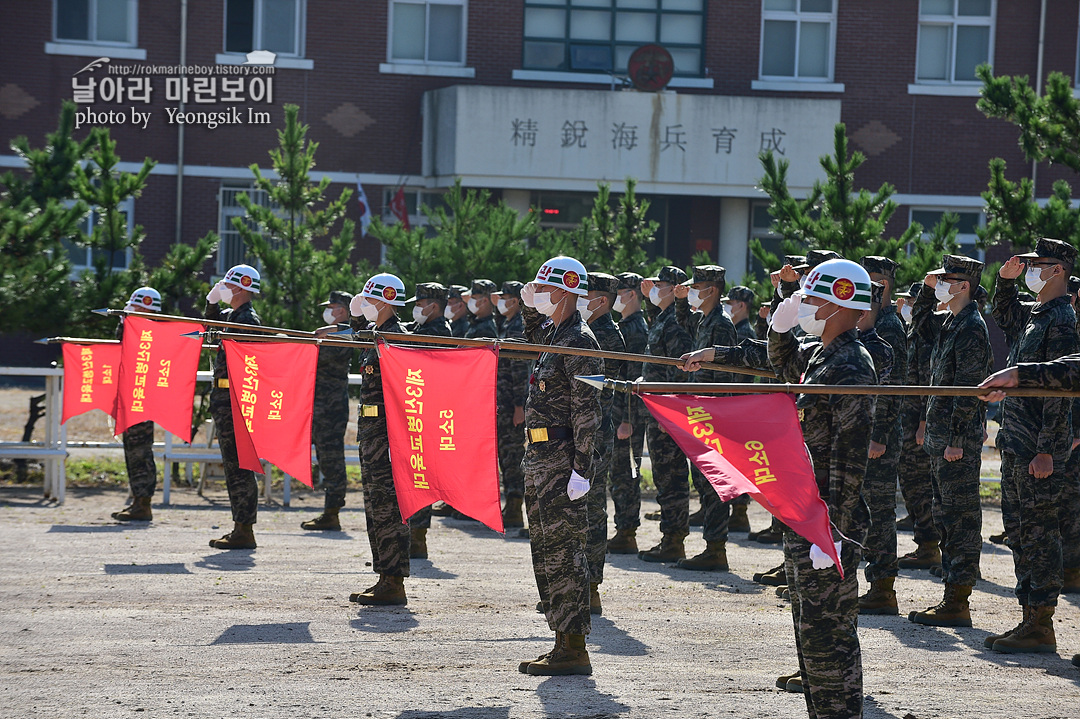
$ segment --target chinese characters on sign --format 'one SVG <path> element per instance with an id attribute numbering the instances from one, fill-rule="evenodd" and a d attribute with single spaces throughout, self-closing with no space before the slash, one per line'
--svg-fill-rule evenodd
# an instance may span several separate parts
<path id="1" fill-rule="evenodd" d="M 661 152 L 671 149 L 677 149 L 686 153 L 689 144 L 696 147 L 706 144 L 705 138 L 694 136 L 688 140 L 687 136 L 692 134 L 680 124 L 665 125 L 662 138 L 657 138 L 656 144 Z M 532 118 L 514 118 L 511 122 L 510 142 L 515 147 L 535 147 L 541 132 L 540 123 Z M 587 148 L 587 138 L 588 127 L 585 120 L 566 120 L 559 131 L 561 148 Z M 639 146 L 638 125 L 625 122 L 612 123 L 611 145 L 613 150 L 632 151 Z M 711 129 L 711 141 L 712 153 L 731 155 L 736 146 L 738 128 L 721 127 Z M 785 156 L 787 147 L 782 143 L 787 134 L 782 128 L 772 127 L 760 133 L 760 143 L 756 151 L 763 152 L 771 150 Z"/>

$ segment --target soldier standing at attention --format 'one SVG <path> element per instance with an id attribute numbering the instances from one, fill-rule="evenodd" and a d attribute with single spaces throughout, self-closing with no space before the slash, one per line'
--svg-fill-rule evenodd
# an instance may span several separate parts
<path id="1" fill-rule="evenodd" d="M 616 437 L 613 445 L 610 475 L 610 491 L 614 506 L 615 534 L 607 541 L 607 552 L 615 554 L 637 554 L 636 530 L 640 523 L 641 490 L 640 485 L 640 470 L 648 413 L 640 397 L 628 393 L 614 400 L 612 420 L 616 427 Z M 619 282 L 617 295 L 613 309 L 622 316 L 618 324 L 628 353 L 643 354 L 646 350 L 648 339 L 648 329 L 642 309 L 641 275 L 631 272 L 617 274 Z M 625 366 L 626 379 L 633 381 L 642 376 L 642 362 L 628 362 Z"/>
<path id="2" fill-rule="evenodd" d="M 382 381 L 377 347 L 363 350 L 360 360 L 363 375 L 358 422 L 358 437 L 367 532 L 372 554 L 372 569 L 379 574 L 379 581 L 366 591 L 350 594 L 350 601 L 366 605 L 404 605 L 408 603 L 403 581 L 410 573 L 410 528 L 402 521 L 392 474 Z M 381 273 L 369 278 L 361 293 L 354 297 L 349 310 L 355 316 L 362 316 L 369 324 L 367 329 L 382 332 L 403 332 L 394 307 L 404 306 L 404 286 L 400 279 L 390 273 Z"/>
<path id="3" fill-rule="evenodd" d="M 461 285 L 451 285 L 448 289 L 448 298 L 446 307 L 444 311 L 444 316 L 450 323 L 452 336 L 461 338 L 465 337 L 470 325 L 467 305 L 464 298 L 468 295 L 470 289 Z"/>
<path id="4" fill-rule="evenodd" d="M 754 310 L 755 296 L 753 290 L 744 286 L 736 286 L 731 288 L 722 300 L 725 313 L 735 326 L 738 342 L 755 339 L 757 335 L 754 327 L 750 321 L 750 317 Z M 751 500 L 749 495 L 741 495 L 730 503 L 729 531 L 736 532 L 750 532 L 751 528 L 748 520 L 747 511 Z"/>
<path id="5" fill-rule="evenodd" d="M 685 557 L 684 541 L 689 532 L 689 508 L 688 463 L 686 456 L 671 437 L 662 430 L 658 422 L 650 416 L 648 420 L 647 437 L 658 501 L 660 505 L 662 541 L 651 549 L 639 553 L 639 558 L 648 562 L 675 562 Z M 641 289 L 648 294 L 649 300 L 659 311 L 649 331 L 647 355 L 678 358 L 690 351 L 692 344 L 690 334 L 678 323 L 675 312 L 675 287 L 687 279 L 685 272 L 675 266 L 667 266 L 661 269 L 655 282 L 644 280 Z M 685 375 L 674 366 L 646 363 L 643 370 L 645 382 L 683 382 Z"/>
<path id="6" fill-rule="evenodd" d="M 858 633 L 858 567 L 868 516 L 861 490 L 867 462 L 868 432 L 873 419 L 873 398 L 868 395 L 799 395 L 797 402 L 802 429 L 813 463 L 818 489 L 828 508 L 844 571 L 843 580 L 830 560 L 820 570 L 822 550 L 788 529 L 784 539 L 785 561 L 790 573 L 792 609 L 800 671 L 810 718 L 862 717 L 863 701 L 861 655 Z M 843 259 L 824 262 L 809 273 L 804 289 L 777 307 L 768 339 L 770 361 L 781 379 L 791 383 L 872 385 L 878 382 L 870 355 L 857 338 L 856 324 L 862 311 L 870 309 L 871 291 L 869 275 L 859 264 Z M 790 331 L 798 323 L 807 334 L 822 338 L 810 351 L 800 351 L 799 341 Z"/>
<path id="7" fill-rule="evenodd" d="M 215 358 L 213 387 L 210 398 L 210 409 L 221 452 L 234 523 L 233 531 L 209 543 L 212 548 L 225 549 L 256 549 L 253 527 L 257 520 L 258 498 L 258 486 L 253 471 L 240 468 L 237 455 L 225 349 L 220 348 Z M 260 293 L 260 275 L 255 268 L 243 264 L 232 267 L 207 295 L 206 319 L 261 326 L 261 321 L 251 304 L 253 296 Z M 230 310 L 221 311 L 218 305 L 219 301 L 230 305 Z M 237 331 L 223 328 L 222 334 Z"/>
<path id="8" fill-rule="evenodd" d="M 926 611 L 909 613 L 909 621 L 932 626 L 971 626 L 969 598 L 979 570 L 982 518 L 980 496 L 981 451 L 985 425 L 985 406 L 974 397 L 930 396 L 927 406 L 924 448 L 933 461 L 934 520 L 941 538 L 942 567 L 945 584 L 943 600 Z M 931 358 L 931 385 L 936 386 L 975 386 L 989 375 L 993 360 L 987 327 L 973 299 L 984 267 L 983 262 L 962 256 L 946 255 L 941 270 L 928 274 L 913 311 L 913 331 L 937 333 Z M 948 309 L 943 319 L 933 311 L 942 302 Z"/>
<path id="9" fill-rule="evenodd" d="M 724 312 L 721 302 L 726 285 L 726 269 L 716 265 L 694 266 L 691 285 L 682 284 L 675 287 L 675 310 L 678 323 L 692 337 L 692 350 L 718 346 L 731 346 L 739 343 L 734 325 Z M 692 480 L 699 495 L 703 511 L 702 523 L 706 550 L 691 558 L 680 559 L 676 565 L 681 568 L 696 570 L 728 570 L 726 543 L 728 536 L 730 509 L 729 503 L 720 501 L 716 491 L 696 466 L 691 465 Z M 735 381 L 733 373 L 710 370 L 701 370 L 691 375 L 690 382 L 708 382 L 729 383 Z"/>
<path id="10" fill-rule="evenodd" d="M 314 519 L 302 523 L 301 528 L 307 530 L 340 531 L 339 511 L 345 504 L 347 481 L 345 461 L 344 437 L 349 419 L 348 394 L 348 375 L 353 354 L 353 348 L 320 345 L 318 351 L 312 422 L 312 436 L 320 472 L 323 476 L 325 497 L 323 513 Z M 349 329 L 349 306 L 353 296 L 345 291 L 332 291 L 324 307 L 322 318 L 325 325 L 316 330 L 316 337 L 325 337 L 330 333 Z"/>
<path id="11" fill-rule="evenodd" d="M 518 671 L 534 675 L 591 674 L 592 669 L 584 638 L 591 630 L 588 564 L 586 554 L 588 524 L 586 495 L 590 486 L 596 452 L 595 441 L 602 419 L 598 390 L 573 378 L 577 375 L 598 375 L 603 371 L 602 359 L 546 353 L 537 359 L 525 409 L 528 440 L 525 461 L 526 507 L 529 517 L 533 566 L 540 598 L 550 628 L 556 633 L 554 649 L 535 660 L 520 662 Z M 533 281 L 521 292 L 526 337 L 530 343 L 598 350 L 598 343 L 576 308 L 576 298 L 588 294 L 588 277 L 583 264 L 569 257 L 555 257 L 542 265 Z"/>
<path id="12" fill-rule="evenodd" d="M 145 421 L 130 426 L 123 434 L 124 453 L 132 501 L 128 507 L 110 515 L 118 521 L 152 521 L 151 501 L 157 485 L 157 471 L 153 453 L 154 421 Z M 140 287 L 132 293 L 125 308 L 129 311 L 141 314 L 161 313 L 161 294 L 152 287 Z M 125 320 L 122 316 L 116 330 L 116 339 L 122 340 Z"/>
<path id="13" fill-rule="evenodd" d="M 997 444 L 1002 453 L 1001 468 L 1003 517 L 1017 577 L 1016 596 L 1024 612 L 1020 625 L 1002 635 L 992 635 L 985 640 L 995 651 L 1013 653 L 1057 651 L 1053 617 L 1063 582 L 1062 542 L 1059 512 L 1067 493 L 1066 461 L 1073 445 L 1072 399 L 1061 397 L 1007 397 L 1003 400 Z M 1076 331 L 1076 316 L 1071 305 L 1067 285 L 1078 252 L 1070 243 L 1044 237 L 1037 242 L 1035 252 L 1013 257 L 1000 268 L 992 315 L 1007 336 L 1015 337 L 1007 362 L 1008 366 L 1054 360 L 1080 351 L 1080 339 Z M 1026 263 L 1025 285 L 1038 296 L 1035 303 L 1020 300 L 1015 280 L 1024 272 Z"/>
<path id="14" fill-rule="evenodd" d="M 484 279 L 473 279 L 471 291 L 467 304 L 470 320 L 470 325 L 464 337 L 469 338 L 498 338 L 499 334 L 495 323 L 494 310 L 491 299 L 491 294 L 497 291 L 497 287 L 494 282 Z"/>
<path id="15" fill-rule="evenodd" d="M 596 480 L 588 495 L 588 518 L 589 526 L 586 552 L 590 576 L 590 609 L 593 614 L 603 614 L 598 587 L 602 583 L 607 545 L 607 489 L 605 480 L 609 473 L 614 441 L 613 413 L 615 398 L 614 389 L 605 387 L 601 392 L 602 423 L 596 434 L 593 473 Z M 577 307 L 596 339 L 601 349 L 608 352 L 624 353 L 626 349 L 622 333 L 611 317 L 611 311 L 617 295 L 619 280 L 610 274 L 591 272 L 589 276 L 589 290 L 587 296 L 578 298 Z M 603 359 L 603 373 L 607 379 L 626 380 L 625 361 Z"/>
<path id="16" fill-rule="evenodd" d="M 497 426 L 498 454 L 505 500 L 502 515 L 504 527 L 523 527 L 524 471 L 522 466 L 525 452 L 525 405 L 528 393 L 529 361 L 499 358 L 497 380 Z M 498 312 L 505 319 L 498 338 L 505 340 L 525 340 L 523 319 L 521 313 L 520 295 L 523 284 L 517 281 L 507 281 L 502 284 L 502 292 L 492 296 Z"/>

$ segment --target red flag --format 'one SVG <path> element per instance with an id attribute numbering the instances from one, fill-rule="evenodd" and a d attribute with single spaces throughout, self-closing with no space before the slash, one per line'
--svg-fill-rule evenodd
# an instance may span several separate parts
<path id="1" fill-rule="evenodd" d="M 204 330 L 203 326 L 184 322 L 162 321 L 139 315 L 129 315 L 125 318 L 122 345 L 122 354 L 116 403 L 116 433 L 120 434 L 132 425 L 150 420 L 187 442 L 191 442 L 194 392 L 202 343 L 198 337 L 182 337 L 185 333 Z"/>
<path id="2" fill-rule="evenodd" d="M 89 344 L 63 343 L 62 348 L 64 367 L 62 424 L 71 418 L 97 408 L 113 416 L 117 393 L 117 377 L 119 372 L 121 349 L 120 344 Z"/>
<path id="3" fill-rule="evenodd" d="M 403 521 L 440 498 L 459 511 L 480 521 L 499 532 L 503 531 L 499 497 L 497 458 L 495 388 L 498 356 L 494 349 L 485 347 L 462 349 L 425 349 L 382 345 L 379 350 L 394 482 Z"/>
<path id="4" fill-rule="evenodd" d="M 728 501 L 746 492 L 771 513 L 832 558 L 843 577 L 843 571 L 833 543 L 827 504 L 820 495 L 809 455 L 806 449 L 792 394 L 776 394 L 757 396 L 712 397 L 688 395 L 646 395 L 641 396 L 652 414 L 714 487 L 721 501 Z"/>
<path id="5" fill-rule="evenodd" d="M 406 202 L 403 187 L 399 187 L 392 199 L 390 205 L 391 212 L 398 218 L 406 231 L 411 229 L 408 215 Z"/>
<path id="6" fill-rule="evenodd" d="M 311 431 L 318 346 L 296 343 L 247 343 L 223 339 L 228 370 L 239 466 L 259 473 L 263 471 L 259 459 L 263 458 L 309 487 L 313 486 L 311 471 Z"/>

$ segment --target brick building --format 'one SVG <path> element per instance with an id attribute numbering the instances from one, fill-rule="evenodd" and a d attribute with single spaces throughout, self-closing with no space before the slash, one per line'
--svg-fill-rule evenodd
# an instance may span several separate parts
<path id="1" fill-rule="evenodd" d="M 361 181 L 375 212 L 382 212 L 392 191 L 403 183 L 410 207 L 463 176 L 466 186 L 487 187 L 519 210 L 542 206 L 546 222 L 574 223 L 589 204 L 597 180 L 609 180 L 617 191 L 626 176 L 634 175 L 662 225 L 659 251 L 681 263 L 706 248 L 737 278 L 750 267 L 747 238 L 768 236 L 764 197 L 756 188 L 758 150 L 773 146 L 791 161 L 792 186 L 806 188 L 818 174 L 817 157 L 830 151 L 832 123 L 845 121 L 854 146 L 869 157 L 856 179 L 860 186 L 896 185 L 901 206 L 890 230 L 898 234 L 912 218 L 929 225 L 945 210 L 962 212 L 963 241 L 972 242 L 992 156 L 1005 157 L 1012 179 L 1037 174 L 1037 195 L 1045 197 L 1061 171 L 1024 161 L 1012 125 L 984 118 L 976 108 L 975 64 L 989 60 L 997 73 L 1036 75 L 1077 70 L 1078 5 L 1075 1 L 913 0 L 886 3 L 831 0 L 267 0 L 3 0 L 0 39 L 0 138 L 28 135 L 35 145 L 54 127 L 61 100 L 97 82 L 84 110 L 124 115 L 110 125 L 122 158 L 131 163 L 147 155 L 158 161 L 147 189 L 129 210 L 149 234 L 144 251 L 152 264 L 176 239 L 189 242 L 213 229 L 225 236 L 216 272 L 241 257 L 229 220 L 239 212 L 234 195 L 250 184 L 252 162 L 267 168 L 285 103 L 296 103 L 319 148 L 316 171 L 332 178 L 331 194 Z M 666 46 L 674 59 L 674 78 L 662 94 L 622 88 L 630 52 L 649 42 Z M 253 49 L 277 54 L 271 85 L 254 94 L 249 75 L 239 102 L 227 101 L 223 76 L 205 75 L 206 67 L 239 65 Z M 182 83 L 189 83 L 188 113 L 237 109 L 245 121 L 216 127 L 169 122 L 180 106 Z M 148 77 L 150 102 L 116 97 L 116 80 Z M 372 238 L 360 238 L 357 252 L 377 262 L 380 248 Z M 142 66 L 203 67 L 151 76 Z M 0 148 L 0 168 L 20 167 L 20 159 Z M 151 113 L 145 127 L 132 127 L 132 111 Z M 250 121 L 249 111 L 269 113 L 269 125 Z M 111 60 L 93 71 L 84 68 L 100 56 Z"/>

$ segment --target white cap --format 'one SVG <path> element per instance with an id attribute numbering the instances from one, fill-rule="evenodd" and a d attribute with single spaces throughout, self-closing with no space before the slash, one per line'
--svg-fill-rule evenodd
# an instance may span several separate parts
<path id="1" fill-rule="evenodd" d="M 406 294 L 403 282 L 395 275 L 388 273 L 380 273 L 370 278 L 365 284 L 360 296 L 382 301 L 394 306 L 404 306 Z"/>
<path id="2" fill-rule="evenodd" d="M 150 310 L 156 312 L 160 312 L 162 308 L 161 303 L 161 297 L 159 292 L 153 288 L 145 286 L 137 289 L 132 293 L 128 302 L 128 306 L 142 310 Z"/>
<path id="3" fill-rule="evenodd" d="M 546 261 L 538 271 L 534 281 L 538 284 L 561 288 L 573 294 L 584 296 L 588 293 L 588 277 L 584 265 L 577 260 L 566 256 L 559 256 Z"/>
<path id="4" fill-rule="evenodd" d="M 871 281 L 868 273 L 860 264 L 844 259 L 833 259 L 822 263 L 809 270 L 806 285 L 798 292 L 804 296 L 820 298 L 849 309 L 871 310 Z"/>
<path id="5" fill-rule="evenodd" d="M 245 264 L 240 264 L 229 269 L 226 273 L 222 281 L 252 292 L 256 294 L 260 294 L 260 273 L 254 268 Z"/>

